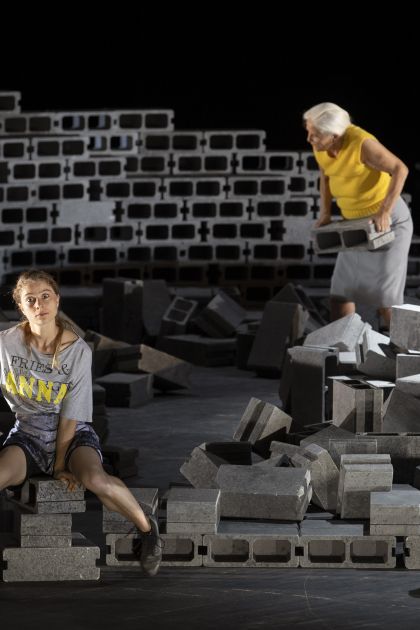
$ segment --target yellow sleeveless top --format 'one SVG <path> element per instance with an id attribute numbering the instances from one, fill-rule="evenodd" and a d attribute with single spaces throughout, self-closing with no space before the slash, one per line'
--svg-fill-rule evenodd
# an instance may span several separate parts
<path id="1" fill-rule="evenodd" d="M 330 157 L 326 151 L 315 151 L 314 155 L 320 167 L 329 178 L 329 184 L 330 190 L 338 205 L 344 218 L 353 219 L 369 216 L 376 213 L 386 195 L 390 181 L 390 175 L 385 172 L 374 170 L 363 164 L 360 158 L 363 140 L 370 139 L 377 140 L 374 136 L 355 125 L 350 125 L 345 132 L 343 146 L 335 158 Z"/>

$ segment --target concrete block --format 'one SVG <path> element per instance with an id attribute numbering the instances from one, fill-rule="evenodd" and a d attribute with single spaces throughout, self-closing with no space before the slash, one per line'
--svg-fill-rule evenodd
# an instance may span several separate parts
<path id="1" fill-rule="evenodd" d="M 404 394 L 420 399 L 420 373 L 416 373 L 405 377 L 401 377 L 396 379 L 395 388 Z"/>
<path id="2" fill-rule="evenodd" d="M 16 534 L 19 536 L 27 536 L 31 537 L 40 536 L 66 536 L 71 535 L 72 521 L 71 514 L 29 514 L 21 513 L 16 515 Z"/>
<path id="3" fill-rule="evenodd" d="M 390 338 L 373 330 L 366 330 L 363 334 L 362 338 L 356 346 L 356 359 L 357 369 L 362 373 L 376 377 L 389 380 L 394 380 L 396 371 L 396 355 L 390 346 Z"/>
<path id="4" fill-rule="evenodd" d="M 371 326 L 364 323 L 358 314 L 355 313 L 339 319 L 316 330 L 308 335 L 304 342 L 304 346 L 322 346 L 335 347 L 342 351 L 354 351 L 365 330 Z"/>
<path id="5" fill-rule="evenodd" d="M 402 378 L 416 374 L 420 374 L 420 352 L 414 352 L 409 354 L 396 354 L 396 379 Z"/>
<path id="6" fill-rule="evenodd" d="M 382 425 L 382 415 L 383 393 L 382 389 L 374 388 L 367 383 L 358 379 L 344 380 L 336 377 L 332 377 L 333 387 L 333 411 L 332 418 L 333 424 L 353 432 L 373 431 L 377 432 L 381 431 Z"/>
<path id="7" fill-rule="evenodd" d="M 363 440 L 359 440 L 355 437 L 354 439 L 340 440 L 333 439 L 329 441 L 328 450 L 335 464 L 339 467 L 344 455 L 358 455 L 377 454 L 377 442 L 374 438 Z M 359 461 L 360 464 L 365 462 Z"/>
<path id="8" fill-rule="evenodd" d="M 195 365 L 208 366 L 216 366 L 233 365 L 235 361 L 236 343 L 236 339 L 220 339 L 208 338 L 197 335 L 177 335 L 161 337 L 157 342 L 157 348 L 171 355 L 178 357 Z"/>
<path id="9" fill-rule="evenodd" d="M 300 346 L 296 346 L 288 350 L 292 363 L 291 410 L 293 421 L 293 430 L 319 422 L 323 422 L 326 418 L 326 404 L 325 397 L 327 377 L 333 375 L 337 371 L 338 352 L 337 348 L 319 348 Z M 302 397 L 302 383 L 305 383 L 305 395 Z"/>
<path id="10" fill-rule="evenodd" d="M 372 524 L 371 522 L 369 530 L 370 535 L 388 535 L 404 537 L 414 535 L 420 535 L 420 525 L 413 525 L 391 524 Z"/>
<path id="11" fill-rule="evenodd" d="M 95 565 L 100 556 L 100 548 L 90 545 L 87 540 L 85 544 L 80 544 L 67 548 L 8 548 L 3 550 L 3 560 L 7 562 L 7 568 L 3 573 L 3 579 L 8 582 L 27 581 L 56 581 L 79 580 L 97 580 L 100 576 L 100 569 Z"/>
<path id="12" fill-rule="evenodd" d="M 22 490 L 21 496 L 24 501 L 33 505 L 40 502 L 71 501 L 83 501 L 85 489 L 81 487 L 72 492 L 67 489 L 67 485 L 62 481 L 53 479 L 46 476 L 34 476 L 29 478 Z"/>
<path id="13" fill-rule="evenodd" d="M 158 488 L 137 488 L 133 487 L 129 489 L 132 495 L 134 496 L 141 507 L 146 514 L 155 514 L 158 508 Z M 133 527 L 133 522 L 127 520 L 124 516 L 119 513 L 111 511 L 103 504 L 103 531 L 106 532 L 113 531 L 108 528 L 111 523 L 115 523 L 120 527 L 123 525 L 128 524 L 131 531 Z M 126 529 L 117 529 L 116 532 L 122 532 Z"/>
<path id="14" fill-rule="evenodd" d="M 204 522 L 174 522 L 166 521 L 164 532 L 168 534 L 182 534 L 186 535 L 201 534 L 201 535 L 208 534 L 213 534 L 217 533 L 218 527 L 218 523 Z"/>
<path id="15" fill-rule="evenodd" d="M 204 566 L 211 567 L 297 567 L 299 562 L 296 549 L 299 544 L 297 524 L 275 524 L 237 521 L 233 522 L 221 521 L 217 535 L 204 535 L 203 544 L 208 550 L 203 559 Z"/>
<path id="16" fill-rule="evenodd" d="M 50 535 L 24 535 L 20 537 L 20 546 L 23 548 L 46 548 L 44 547 L 53 548 L 58 548 L 71 547 L 72 543 L 72 538 L 71 534 L 67 535 L 58 536 Z"/>
<path id="17" fill-rule="evenodd" d="M 404 564 L 407 569 L 416 570 L 420 570 L 420 535 L 408 535 L 404 542 Z"/>
<path id="18" fill-rule="evenodd" d="M 410 432 L 420 432 L 420 399 L 409 394 L 396 387 L 392 392 L 384 406 L 383 417 L 383 432 L 389 432 L 401 433 Z"/>
<path id="19" fill-rule="evenodd" d="M 261 323 L 257 331 L 248 362 L 248 367 L 262 374 L 279 374 L 282 368 L 286 351 L 303 333 L 304 328 L 308 315 L 301 305 L 270 301 L 265 307 Z"/>
<path id="20" fill-rule="evenodd" d="M 337 502 L 337 495 L 339 476 L 339 471 L 327 450 L 315 444 L 303 448 L 303 458 L 309 461 L 309 468 L 311 476 L 312 488 L 312 503 L 326 510 L 336 511 Z M 294 466 L 298 456 L 293 456 L 291 461 Z"/>
<path id="21" fill-rule="evenodd" d="M 198 304 L 198 302 L 194 300 L 190 300 L 180 297 L 175 297 L 163 315 L 160 332 L 161 336 L 184 334 L 186 331 L 188 322 L 189 322 Z"/>
<path id="22" fill-rule="evenodd" d="M 396 564 L 395 552 L 396 542 L 395 537 L 389 536 L 374 536 L 318 535 L 312 534 L 308 536 L 300 536 L 300 542 L 303 547 L 303 555 L 300 559 L 300 566 L 306 568 L 364 568 L 368 569 L 381 568 L 394 568 Z"/>
<path id="23" fill-rule="evenodd" d="M 409 434 L 385 433 L 379 434 L 375 433 L 369 434 L 361 434 L 356 436 L 356 440 L 365 441 L 376 440 L 378 453 L 386 453 L 391 455 L 391 462 L 394 468 L 394 482 L 401 484 L 412 484 L 415 477 L 416 466 L 420 465 L 420 434 L 413 433 Z"/>
<path id="24" fill-rule="evenodd" d="M 403 351 L 412 350 L 420 350 L 420 306 L 412 304 L 402 304 L 404 305 L 392 306 L 391 316 L 390 335 L 391 342 Z"/>
<path id="25" fill-rule="evenodd" d="M 280 435 L 288 433 L 293 419 L 275 406 L 255 398 L 251 398 L 246 408 L 233 437 L 237 440 L 250 442 L 254 447 L 256 451 L 264 454 L 268 454 L 270 444 L 272 440 L 278 439 Z"/>
<path id="26" fill-rule="evenodd" d="M 178 534 L 162 533 L 161 535 L 164 545 L 161 566 L 202 566 L 203 561 L 201 551 L 203 540 L 203 536 L 198 534 L 189 535 L 185 534 Z M 140 562 L 133 554 L 133 541 L 137 539 L 136 534 L 129 534 L 125 535 L 117 534 L 106 534 L 106 543 L 108 550 L 106 557 L 106 564 L 109 566 L 122 566 L 136 567 L 140 568 Z"/>
<path id="27" fill-rule="evenodd" d="M 106 405 L 113 407 L 124 407 L 135 408 L 145 404 L 153 397 L 152 386 L 154 377 L 150 374 L 111 373 L 96 379 L 96 383 L 105 388 L 106 392 Z"/>
<path id="28" fill-rule="evenodd" d="M 200 523 L 218 523 L 220 519 L 220 490 L 216 489 L 202 489 L 190 488 L 174 487 L 169 490 L 167 498 L 167 522 Z"/>
<path id="29" fill-rule="evenodd" d="M 177 357 L 175 357 L 144 344 L 117 349 L 114 354 L 115 358 L 115 369 L 120 372 L 133 373 L 143 372 L 153 375 L 153 387 L 163 391 L 168 391 L 183 388 L 188 388 L 190 384 L 189 381 L 192 370 L 191 364 Z"/>
<path id="30" fill-rule="evenodd" d="M 414 488 L 407 490 L 401 490 L 393 488 L 387 492 L 372 492 L 370 499 L 370 518 L 371 524 L 380 525 L 392 525 L 396 524 L 407 525 L 420 525 L 420 492 Z"/>
<path id="31" fill-rule="evenodd" d="M 385 232 L 377 232 L 374 224 L 370 218 L 362 218 L 349 221 L 344 219 L 340 220 L 336 220 L 324 226 L 312 229 L 311 233 L 313 240 L 314 251 L 319 254 L 331 253 L 349 250 L 376 250 L 393 241 L 395 237 L 394 232 L 390 229 Z"/>
<path id="32" fill-rule="evenodd" d="M 354 439 L 354 434 L 339 427 L 337 427 L 331 424 L 325 428 L 305 438 L 300 441 L 300 446 L 304 447 L 310 444 L 316 444 L 328 450 L 330 449 L 330 440 L 337 440 L 342 441 Z"/>
<path id="33" fill-rule="evenodd" d="M 218 470 L 216 481 L 222 491 L 221 498 L 221 516 L 247 519 L 251 518 L 289 520 L 297 521 L 302 519 L 305 513 L 312 495 L 310 479 L 310 473 L 304 470 L 289 468 L 271 468 L 236 466 L 229 466 L 223 465 Z"/>
<path id="34" fill-rule="evenodd" d="M 227 463 L 221 458 L 216 456 L 211 453 L 207 452 L 201 447 L 195 447 L 189 458 L 182 465 L 180 469 L 181 474 L 196 488 L 218 488 L 216 478 L 218 470 L 221 465 Z"/>
<path id="35" fill-rule="evenodd" d="M 219 290 L 218 294 L 213 298 L 194 320 L 195 325 L 205 332 L 208 336 L 216 338 L 222 338 L 231 336 L 236 330 L 245 318 L 245 311 L 239 304 L 223 291 Z"/>

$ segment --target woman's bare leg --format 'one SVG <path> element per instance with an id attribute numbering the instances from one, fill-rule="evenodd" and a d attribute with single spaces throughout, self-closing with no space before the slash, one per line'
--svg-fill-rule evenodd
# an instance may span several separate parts
<path id="1" fill-rule="evenodd" d="M 354 302 L 345 302 L 337 300 L 331 297 L 330 300 L 330 316 L 331 322 L 351 314 L 355 313 L 356 309 Z"/>
<path id="2" fill-rule="evenodd" d="M 0 490 L 10 486 L 20 485 L 25 480 L 27 468 L 26 457 L 24 452 L 18 445 L 11 445 L 0 451 Z"/>
<path id="3" fill-rule="evenodd" d="M 388 331 L 390 329 L 391 317 L 391 313 L 392 309 L 389 307 L 378 308 L 378 313 L 380 320 L 381 323 L 381 320 Z"/>
<path id="4" fill-rule="evenodd" d="M 98 454 L 93 448 L 86 446 L 80 446 L 74 450 L 69 461 L 69 466 L 70 470 L 81 484 L 94 493 L 109 510 L 120 513 L 126 518 L 135 524 L 141 531 L 146 532 L 150 530 L 150 523 L 137 501 L 123 482 L 116 477 L 107 474 L 103 468 L 102 463 Z"/>

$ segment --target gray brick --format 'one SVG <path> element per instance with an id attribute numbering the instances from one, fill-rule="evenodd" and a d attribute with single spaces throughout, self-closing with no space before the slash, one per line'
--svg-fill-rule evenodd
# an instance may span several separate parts
<path id="1" fill-rule="evenodd" d="M 412 304 L 405 304 L 397 306 L 392 306 L 391 316 L 390 335 L 391 342 L 403 351 L 410 350 L 420 350 L 420 306 Z"/>
<path id="2" fill-rule="evenodd" d="M 173 523 L 177 522 L 188 523 L 212 523 L 217 524 L 220 519 L 220 490 L 216 489 L 203 489 L 175 487 L 170 489 L 167 498 L 167 521 Z"/>

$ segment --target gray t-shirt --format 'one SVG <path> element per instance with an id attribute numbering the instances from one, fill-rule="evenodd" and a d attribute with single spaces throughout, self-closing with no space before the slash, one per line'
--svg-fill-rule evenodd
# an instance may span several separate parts
<path id="1" fill-rule="evenodd" d="M 92 356 L 91 349 L 80 337 L 57 355 L 58 368 L 52 368 L 53 355 L 43 353 L 25 345 L 23 328 L 19 325 L 0 332 L 0 385 L 2 392 L 12 411 L 20 416 L 44 413 L 56 413 L 61 417 L 82 422 L 92 422 L 92 385 L 91 368 Z"/>

